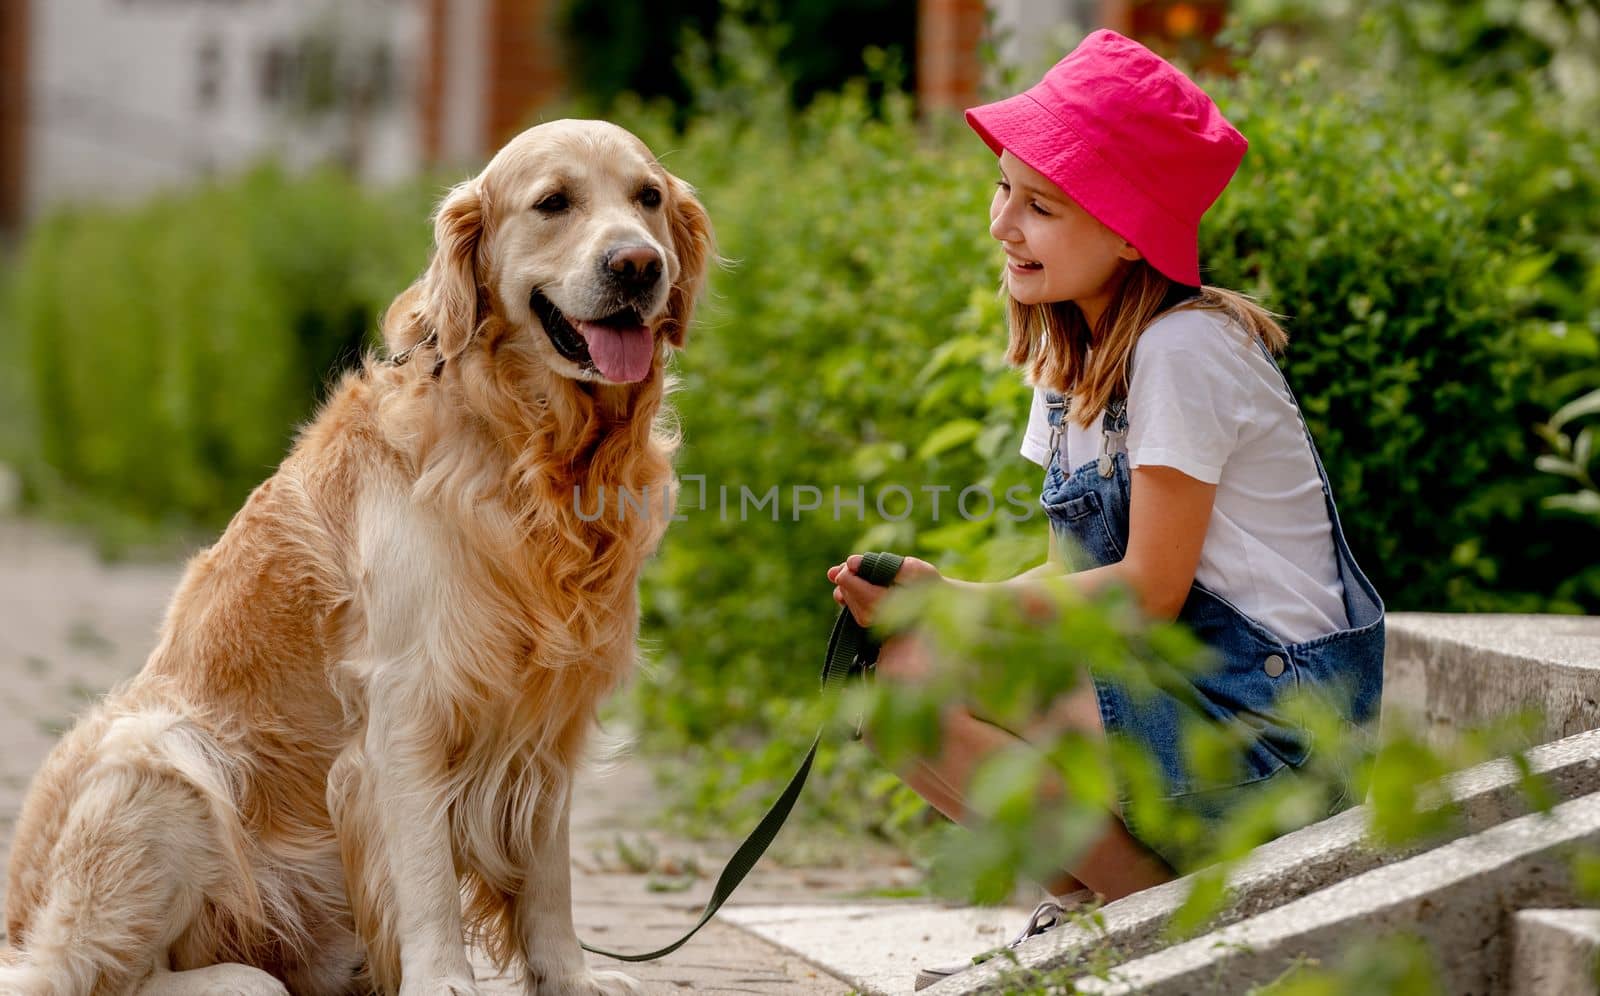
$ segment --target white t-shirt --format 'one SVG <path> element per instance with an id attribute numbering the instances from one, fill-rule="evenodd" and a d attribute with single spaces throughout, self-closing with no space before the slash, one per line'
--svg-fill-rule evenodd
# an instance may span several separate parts
<path id="1" fill-rule="evenodd" d="M 1218 488 L 1201 553 L 1195 579 L 1290 644 L 1347 628 L 1342 586 L 1321 482 L 1296 408 L 1276 368 L 1243 328 L 1219 312 L 1185 309 L 1161 317 L 1144 331 L 1134 348 L 1127 405 L 1129 428 L 1125 442 L 1130 467 L 1165 465 Z M 1098 416 L 1088 430 L 1071 421 L 1062 437 L 1062 468 L 1069 471 L 1098 457 L 1102 423 Z M 1048 467 L 1049 428 L 1042 390 L 1036 389 L 1021 455 Z"/>

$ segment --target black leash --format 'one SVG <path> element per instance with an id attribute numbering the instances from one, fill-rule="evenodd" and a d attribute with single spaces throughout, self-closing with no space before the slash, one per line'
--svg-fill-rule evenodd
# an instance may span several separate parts
<path id="1" fill-rule="evenodd" d="M 699 920 L 684 936 L 659 950 L 640 954 L 630 954 L 607 951 L 582 942 L 583 950 L 625 962 L 639 962 L 657 959 L 677 950 L 712 918 L 762 856 L 783 826 L 809 775 L 822 735 L 820 730 L 799 767 L 781 794 L 727 863 Z M 847 607 L 840 610 L 831 633 L 821 676 L 824 688 L 844 682 L 855 676 L 869 673 L 876 662 L 880 646 L 867 629 L 858 624 Z M 892 553 L 881 552 L 864 554 L 858 576 L 878 586 L 888 587 L 899 570 L 904 558 Z"/>

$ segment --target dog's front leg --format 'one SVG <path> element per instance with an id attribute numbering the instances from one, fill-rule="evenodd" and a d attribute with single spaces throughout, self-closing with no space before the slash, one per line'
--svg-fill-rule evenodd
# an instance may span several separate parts
<path id="1" fill-rule="evenodd" d="M 365 776 L 371 778 L 376 812 L 370 814 L 381 835 L 382 854 L 386 857 L 394 940 L 398 950 L 400 996 L 475 996 L 478 992 L 463 940 L 460 892 L 450 831 L 443 750 L 426 727 L 418 724 L 418 711 L 404 701 L 383 701 L 379 698 L 370 702 L 364 744 Z M 379 979 L 386 991 L 393 991 L 393 980 Z"/>
<path id="2" fill-rule="evenodd" d="M 356 781 L 339 786 L 330 775 L 330 794 L 356 795 L 360 817 L 339 829 L 347 872 L 380 884 L 364 891 L 358 882 L 351 890 L 375 981 L 382 992 L 402 996 L 475 996 L 478 992 L 464 942 L 461 897 L 451 826 L 450 755 L 456 684 L 450 680 L 470 644 L 462 634 L 488 630 L 461 612 L 475 602 L 459 579 L 463 556 L 453 535 L 412 501 L 407 481 L 373 481 L 357 498 L 356 612 L 362 640 L 338 676 L 345 685 L 346 709 L 359 722 L 359 758 L 347 768 Z M 359 833 L 375 830 L 380 846 L 363 860 Z"/>
<path id="3" fill-rule="evenodd" d="M 526 996 L 620 996 L 642 992 L 636 981 L 623 973 L 607 970 L 591 971 L 587 966 L 572 922 L 569 831 L 571 787 L 561 793 L 560 802 L 546 811 L 551 822 L 538 828 L 535 863 L 528 871 L 526 888 L 517 896 L 515 910 L 517 928 L 527 968 Z"/>

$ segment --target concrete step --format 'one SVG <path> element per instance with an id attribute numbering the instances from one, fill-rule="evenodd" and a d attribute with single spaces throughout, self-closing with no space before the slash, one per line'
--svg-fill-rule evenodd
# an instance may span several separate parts
<path id="1" fill-rule="evenodd" d="M 1020 929 L 1028 911 L 1024 906 L 987 910 L 909 903 L 899 905 L 730 907 L 722 916 L 868 992 L 909 993 L 917 966 L 958 961 L 1007 941 Z M 1382 852 L 1364 843 L 1366 808 L 1358 807 L 1264 845 L 1239 866 L 1231 880 L 1232 900 L 1214 923 L 1221 927 L 1281 907 L 1333 884 L 1404 859 L 1406 855 Z M 1165 942 L 1164 927 L 1189 893 L 1190 879 L 1181 879 L 1108 905 L 1099 911 L 1095 927 L 1067 924 L 1029 941 L 1016 951 L 1022 966 L 1043 969 L 1081 963 L 1098 953 L 1127 961 L 1159 949 Z M 1499 759 L 1458 773 L 1447 783 L 1463 814 L 1456 835 L 1477 833 L 1527 813 L 1515 766 Z M 1557 799 L 1573 799 L 1600 791 L 1600 731 L 1592 731 L 1529 750 L 1529 766 L 1545 777 Z M 929 996 L 974 991 L 996 981 L 1000 968 L 985 964 L 926 991 Z"/>
<path id="2" fill-rule="evenodd" d="M 1115 968 L 1108 979 L 1082 978 L 1077 983 L 1080 992 L 1112 994 L 1137 993 L 1165 996 L 1236 992 L 1277 979 L 1298 960 L 1311 959 L 1330 965 L 1354 942 L 1402 933 L 1420 936 L 1434 954 L 1443 990 L 1456 995 L 1498 993 L 1509 989 L 1510 940 L 1504 927 L 1508 914 L 1527 908 L 1575 903 L 1570 861 L 1573 847 L 1600 847 L 1600 792 L 1556 806 L 1550 813 L 1525 816 L 1408 859 L 1341 882 L 1289 904 Z"/>
<path id="3" fill-rule="evenodd" d="M 1541 909 L 1520 911 L 1513 919 L 1512 940 L 1511 996 L 1597 996 L 1600 992 L 1600 909 Z"/>
<path id="4" fill-rule="evenodd" d="M 1383 709 L 1385 723 L 1405 719 L 1419 724 L 1441 740 L 1462 729 L 1488 724 L 1523 709 L 1536 709 L 1544 722 L 1535 742 L 1546 742 L 1600 726 L 1600 617 L 1498 614 L 1393 613 L 1388 616 Z"/>

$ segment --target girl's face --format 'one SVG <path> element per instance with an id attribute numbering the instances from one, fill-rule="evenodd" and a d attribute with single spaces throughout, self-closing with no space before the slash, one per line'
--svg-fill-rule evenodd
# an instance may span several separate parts
<path id="1" fill-rule="evenodd" d="M 1074 202 L 1052 182 L 1006 150 L 999 159 L 1001 177 L 990 208 L 990 234 L 1002 244 L 1007 258 L 1006 285 L 1011 296 L 1024 305 L 1072 301 L 1079 305 L 1092 328 L 1111 299 L 1116 275 L 1125 262 L 1139 259 L 1139 252 Z"/>

